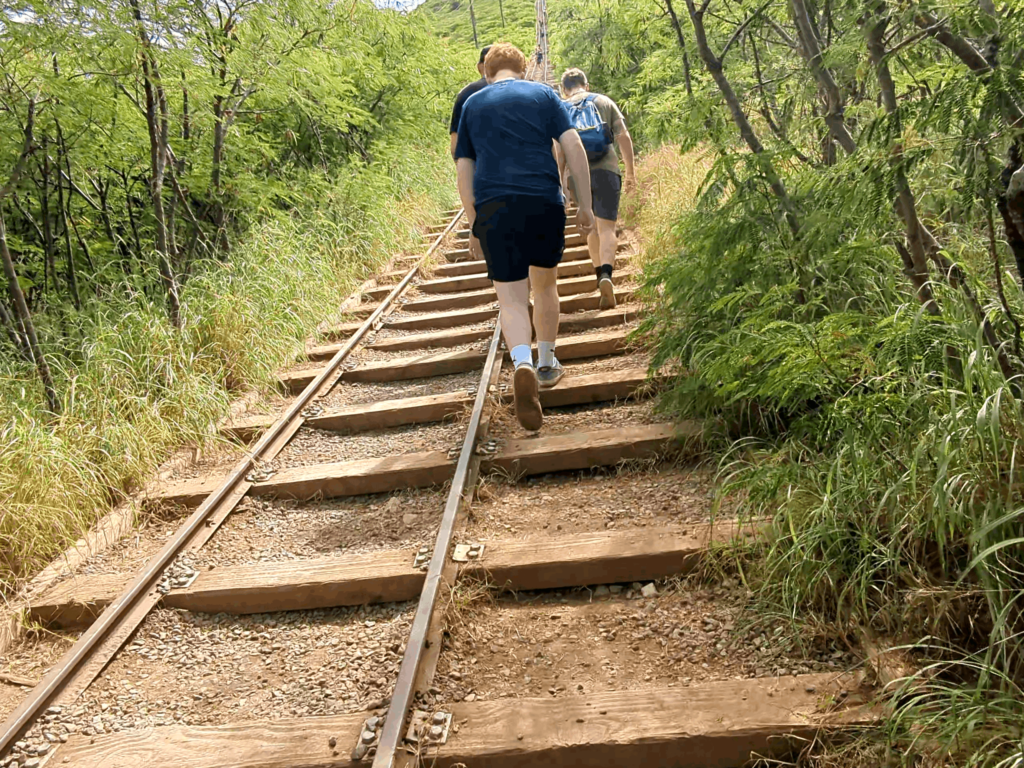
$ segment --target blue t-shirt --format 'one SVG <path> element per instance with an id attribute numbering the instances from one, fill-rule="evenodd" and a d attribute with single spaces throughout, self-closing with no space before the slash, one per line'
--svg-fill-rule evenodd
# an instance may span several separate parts
<path id="1" fill-rule="evenodd" d="M 561 100 L 550 87 L 539 83 L 521 80 L 505 80 L 493 84 L 472 95 L 465 103 L 459 126 L 455 157 L 475 160 L 474 193 L 476 206 L 511 195 L 541 196 L 558 204 L 564 203 L 556 161 L 552 153 L 552 142 L 573 126 Z"/>

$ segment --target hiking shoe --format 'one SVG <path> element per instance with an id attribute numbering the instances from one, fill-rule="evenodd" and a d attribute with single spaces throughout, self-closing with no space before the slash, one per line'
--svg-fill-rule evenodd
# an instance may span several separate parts
<path id="1" fill-rule="evenodd" d="M 617 304 L 614 289 L 614 285 L 610 277 L 605 275 L 600 278 L 598 287 L 600 291 L 600 301 L 599 305 L 600 311 L 614 309 Z"/>
<path id="2" fill-rule="evenodd" d="M 519 422 L 524 429 L 535 432 L 541 428 L 543 420 L 543 414 L 539 397 L 539 388 L 537 374 L 534 368 L 529 365 L 520 365 L 514 372 L 513 383 L 515 412 Z"/>
<path id="3" fill-rule="evenodd" d="M 565 374 L 565 368 L 556 360 L 554 366 L 546 366 L 538 368 L 537 373 L 537 377 L 540 389 L 546 389 L 554 387 L 561 379 Z"/>

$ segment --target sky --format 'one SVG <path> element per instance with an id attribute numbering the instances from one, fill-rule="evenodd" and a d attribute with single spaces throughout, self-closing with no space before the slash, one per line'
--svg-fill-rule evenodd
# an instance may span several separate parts
<path id="1" fill-rule="evenodd" d="M 411 11 L 426 0 L 374 0 L 374 3 L 381 8 L 388 8 L 406 12 Z"/>

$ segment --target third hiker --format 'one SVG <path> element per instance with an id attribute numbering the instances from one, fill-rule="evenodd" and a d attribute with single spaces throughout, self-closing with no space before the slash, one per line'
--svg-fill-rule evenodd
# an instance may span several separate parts
<path id="1" fill-rule="evenodd" d="M 590 92 L 586 74 L 581 69 L 573 68 L 565 71 L 561 78 L 562 93 L 568 107 L 573 124 L 580 136 L 589 160 L 593 211 L 596 218 L 596 229 L 588 235 L 588 249 L 595 268 L 601 297 L 599 306 L 603 310 L 615 308 L 616 304 L 612 275 L 618 246 L 616 228 L 622 183 L 617 145 L 625 168 L 625 190 L 630 193 L 635 185 L 633 143 L 620 110 L 612 99 L 604 95 Z M 569 170 L 563 169 L 563 177 Z M 579 194 L 573 189 L 574 197 Z"/>
<path id="2" fill-rule="evenodd" d="M 564 245 L 566 217 L 558 168 L 552 150 L 557 144 L 572 172 L 589 185 L 589 171 L 585 151 L 561 100 L 552 89 L 539 83 L 524 81 L 526 57 L 513 45 L 499 42 L 491 47 L 485 59 L 485 73 L 489 85 L 470 97 L 463 107 L 455 151 L 459 193 L 471 227 L 470 252 L 482 251 L 499 302 L 501 327 L 515 367 L 513 382 L 516 416 L 526 430 L 540 430 L 543 418 L 538 389 L 555 386 L 565 372 L 555 354 L 560 308 L 556 279 Z M 586 234 L 593 226 L 589 194 L 581 193 L 577 225 Z M 532 354 L 531 339 L 535 329 L 538 345 L 536 366 Z M 531 290 L 534 298 L 532 329 L 529 305 Z"/>

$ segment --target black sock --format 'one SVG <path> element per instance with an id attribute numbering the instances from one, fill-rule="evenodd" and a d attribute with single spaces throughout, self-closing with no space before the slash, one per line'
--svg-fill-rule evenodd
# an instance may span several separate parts
<path id="1" fill-rule="evenodd" d="M 613 266 L 608 264 L 604 264 L 597 270 L 599 279 L 603 276 L 612 277 Z"/>

